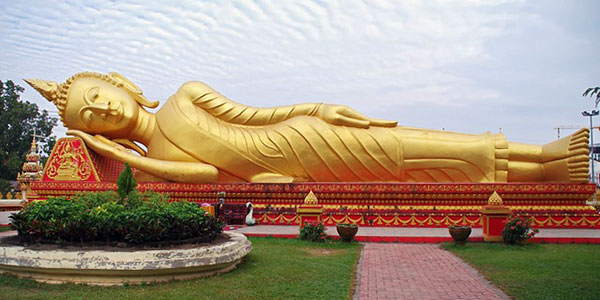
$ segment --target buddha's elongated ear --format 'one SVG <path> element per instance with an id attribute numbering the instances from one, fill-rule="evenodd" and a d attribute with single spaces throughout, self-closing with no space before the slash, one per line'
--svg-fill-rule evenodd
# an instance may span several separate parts
<path id="1" fill-rule="evenodd" d="M 142 90 L 134 83 L 133 82 L 122 75 L 116 72 L 112 72 L 108 73 L 109 77 L 122 84 L 132 93 L 141 95 L 142 94 Z"/>
<path id="2" fill-rule="evenodd" d="M 151 108 L 156 108 L 160 102 L 157 101 L 149 101 L 143 94 L 141 89 L 134 83 L 122 75 L 118 73 L 114 72 L 110 72 L 108 75 L 109 77 L 118 82 L 121 83 L 140 105 Z"/>

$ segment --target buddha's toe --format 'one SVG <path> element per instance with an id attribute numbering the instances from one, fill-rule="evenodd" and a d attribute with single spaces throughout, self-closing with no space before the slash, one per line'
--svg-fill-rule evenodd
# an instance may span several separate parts
<path id="1" fill-rule="evenodd" d="M 571 137 L 568 150 L 568 157 L 567 162 L 569 173 L 569 180 L 573 182 L 588 182 L 589 164 L 589 129 L 585 128 L 578 131 L 574 134 Z"/>

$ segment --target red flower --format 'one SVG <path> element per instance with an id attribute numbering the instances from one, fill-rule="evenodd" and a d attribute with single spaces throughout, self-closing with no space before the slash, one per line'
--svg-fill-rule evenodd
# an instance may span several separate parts
<path id="1" fill-rule="evenodd" d="M 516 228 L 513 226 L 511 226 L 511 230 L 514 230 Z"/>

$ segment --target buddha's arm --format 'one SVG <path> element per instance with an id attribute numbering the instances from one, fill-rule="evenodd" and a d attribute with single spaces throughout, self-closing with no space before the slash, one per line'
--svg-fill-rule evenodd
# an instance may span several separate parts
<path id="1" fill-rule="evenodd" d="M 268 108 L 257 108 L 240 104 L 229 99 L 202 82 L 188 82 L 181 87 L 178 92 L 178 96 L 183 96 L 189 98 L 191 102 L 218 118 L 231 123 L 246 125 L 267 125 L 281 122 L 296 116 L 315 116 L 322 103 L 309 103 L 287 106 Z"/>
<path id="2" fill-rule="evenodd" d="M 213 182 L 217 180 L 218 171 L 214 166 L 197 162 L 187 162 L 171 161 L 149 158 L 136 155 L 127 150 L 123 147 L 100 136 L 95 137 L 81 131 L 75 130 L 70 130 L 66 133 L 82 138 L 88 146 L 100 155 L 123 162 L 127 162 L 133 167 L 151 175 L 171 181 L 191 183 L 196 183 Z"/>
<path id="3" fill-rule="evenodd" d="M 121 153 L 117 157 L 118 160 L 129 163 L 133 167 L 140 170 L 157 177 L 171 181 L 189 183 L 196 183 L 215 182 L 217 179 L 218 171 L 214 166 L 202 163 L 192 162 L 182 162 L 161 160 L 138 156 L 127 152 L 120 151 Z"/>
<path id="4" fill-rule="evenodd" d="M 195 105 L 200 107 L 214 116 L 227 122 L 236 124 L 260 126 L 278 123 L 297 116 L 315 116 L 329 123 L 337 125 L 367 128 L 370 126 L 376 126 L 393 127 L 398 123 L 394 121 L 381 120 L 369 118 L 359 113 L 348 107 L 340 105 L 333 105 L 318 103 L 307 103 L 294 105 L 269 108 L 257 108 L 240 104 L 229 99 L 202 82 L 188 82 L 181 87 L 177 92 L 177 96 L 187 98 Z"/>

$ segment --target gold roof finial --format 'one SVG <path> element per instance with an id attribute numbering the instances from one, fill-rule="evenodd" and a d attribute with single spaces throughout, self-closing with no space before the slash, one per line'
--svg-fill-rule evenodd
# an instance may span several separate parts
<path id="1" fill-rule="evenodd" d="M 313 192 L 312 189 L 307 196 L 306 196 L 304 200 L 304 204 L 309 205 L 316 205 L 318 204 L 318 200 L 316 196 Z"/>
<path id="2" fill-rule="evenodd" d="M 30 153 L 35 153 L 37 149 L 36 141 L 35 140 L 35 136 L 32 140 L 31 146 L 30 149 Z"/>
<path id="3" fill-rule="evenodd" d="M 490 197 L 488 199 L 488 205 L 491 206 L 501 206 L 503 205 L 503 201 L 502 199 L 496 191 L 494 191 Z"/>

